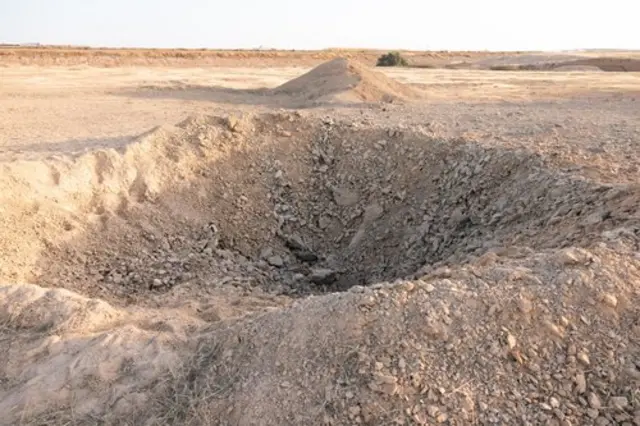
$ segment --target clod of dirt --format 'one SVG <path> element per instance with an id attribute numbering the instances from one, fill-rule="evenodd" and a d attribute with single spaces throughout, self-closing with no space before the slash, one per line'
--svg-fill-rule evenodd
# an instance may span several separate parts
<path id="1" fill-rule="evenodd" d="M 396 100 L 406 100 L 419 98 L 420 94 L 416 90 L 380 73 L 372 70 L 364 65 L 352 60 L 339 58 L 322 64 L 305 74 L 282 85 L 273 90 L 273 94 L 285 94 L 295 98 L 301 98 L 308 101 L 325 102 L 388 102 Z"/>

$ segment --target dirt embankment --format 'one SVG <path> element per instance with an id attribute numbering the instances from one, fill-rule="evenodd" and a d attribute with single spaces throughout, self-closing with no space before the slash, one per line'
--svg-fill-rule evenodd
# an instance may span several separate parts
<path id="1" fill-rule="evenodd" d="M 469 68 L 488 69 L 498 71 L 549 71 L 553 70 L 564 71 L 594 71 L 617 72 L 640 72 L 640 58 L 632 54 L 628 57 L 621 57 L 619 53 L 614 56 L 590 56 L 575 54 L 535 54 L 511 55 L 482 59 L 472 64 L 458 64 L 451 67 L 458 68 Z"/>
<path id="2" fill-rule="evenodd" d="M 387 52 L 382 50 L 354 49 L 330 49 L 314 51 L 252 50 L 167 49 L 117 49 L 61 47 L 0 47 L 0 65 L 52 65 L 71 66 L 75 65 L 108 66 L 257 66 L 313 66 L 338 57 L 353 59 L 368 65 L 374 65 L 378 57 Z M 454 61 L 471 60 L 505 54 L 500 52 L 455 52 L 439 51 L 429 52 L 405 51 L 401 53 L 410 59 L 412 63 L 439 66 Z"/>
<path id="3" fill-rule="evenodd" d="M 251 67 L 314 66 L 336 58 L 347 58 L 373 67 L 379 57 L 388 51 L 372 49 L 329 49 L 312 51 L 290 50 L 220 50 L 198 49 L 132 49 L 61 47 L 32 47 L 0 46 L 0 65 L 72 66 L 83 65 L 103 67 L 134 66 L 187 66 Z M 575 67 L 594 67 L 603 71 L 626 72 L 638 72 L 640 68 L 640 60 L 635 52 L 626 57 L 620 52 L 608 56 L 604 55 L 595 57 L 578 52 L 574 54 L 551 54 L 531 52 L 422 51 L 400 51 L 402 55 L 407 58 L 411 66 L 423 68 L 476 69 L 509 70 L 547 70 L 551 69 L 568 70 L 589 69 Z"/>
<path id="4" fill-rule="evenodd" d="M 599 57 L 595 58 L 588 58 L 565 62 L 556 66 L 575 66 L 596 67 L 603 71 L 612 72 L 640 72 L 640 59 L 626 58 L 618 58 Z"/>

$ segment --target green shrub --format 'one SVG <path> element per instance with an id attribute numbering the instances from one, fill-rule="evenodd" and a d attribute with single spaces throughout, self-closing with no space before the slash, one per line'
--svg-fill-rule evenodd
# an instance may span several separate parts
<path id="1" fill-rule="evenodd" d="M 383 55 L 378 58 L 377 62 L 377 66 L 385 67 L 396 66 L 408 66 L 407 60 L 401 56 L 400 52 L 390 52 Z"/>

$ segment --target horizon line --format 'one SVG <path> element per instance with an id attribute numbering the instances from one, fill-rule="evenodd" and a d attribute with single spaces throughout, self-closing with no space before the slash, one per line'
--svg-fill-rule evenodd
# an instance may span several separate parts
<path id="1" fill-rule="evenodd" d="M 512 53 L 531 52 L 564 52 L 587 51 L 612 51 L 627 52 L 640 51 L 640 48 L 636 49 L 612 48 L 576 48 L 554 49 L 437 49 L 426 49 L 420 50 L 416 49 L 396 48 L 360 47 L 330 47 L 314 49 L 265 47 L 261 46 L 249 48 L 242 48 L 188 47 L 157 47 L 135 46 L 113 46 L 70 44 L 47 44 L 36 42 L 0 42 L 0 48 L 62 48 L 88 50 L 159 50 L 208 51 L 258 51 L 311 52 L 336 51 L 389 51 L 412 52 L 418 53 L 423 52 L 448 52 L 446 53 L 457 52 L 463 53 L 472 52 L 480 52 L 495 53 L 508 52 Z"/>

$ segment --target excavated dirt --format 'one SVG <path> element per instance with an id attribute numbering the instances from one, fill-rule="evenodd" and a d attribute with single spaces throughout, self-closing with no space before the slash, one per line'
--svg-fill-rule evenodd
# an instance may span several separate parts
<path id="1" fill-rule="evenodd" d="M 282 94 L 290 96 L 295 99 L 301 99 L 318 103 L 349 102 L 390 102 L 396 100 L 405 100 L 419 98 L 419 92 L 408 86 L 396 81 L 361 64 L 356 61 L 342 58 L 338 58 L 315 67 L 307 73 L 274 89 L 273 94 Z"/>
<path id="2" fill-rule="evenodd" d="M 637 146 L 638 124 L 631 102 L 608 121 L 584 105 L 579 117 L 560 121 L 553 113 L 525 129 L 520 124 L 527 111 L 502 109 L 509 117 L 489 116 L 511 125 L 500 135 L 483 136 L 482 114 L 476 114 L 477 132 L 452 137 L 436 123 L 404 125 L 399 122 L 413 106 L 381 105 L 366 111 L 376 119 L 312 111 L 226 116 L 193 116 L 174 126 L 158 127 L 118 149 L 97 149 L 77 156 L 55 155 L 44 159 L 3 162 L 0 177 L 0 343 L 0 424 L 229 425 L 473 424 L 640 425 L 640 227 Z M 603 134 L 590 137 L 588 120 L 598 115 Z M 578 143 L 568 143 L 562 132 L 573 134 L 582 128 Z"/>

